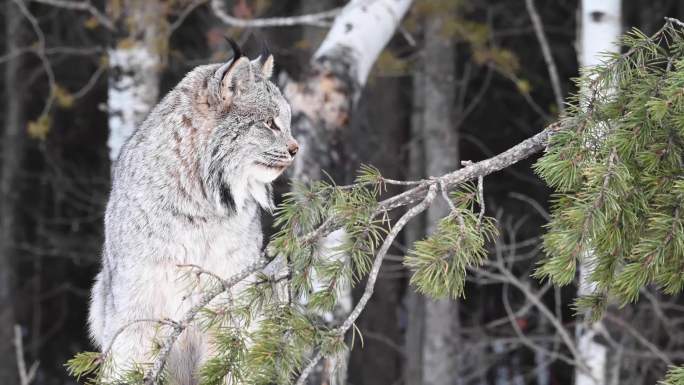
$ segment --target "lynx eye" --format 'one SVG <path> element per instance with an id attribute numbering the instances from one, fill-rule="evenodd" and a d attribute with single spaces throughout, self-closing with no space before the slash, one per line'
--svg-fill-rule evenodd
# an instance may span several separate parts
<path id="1" fill-rule="evenodd" d="M 280 131 L 280 127 L 276 124 L 273 118 L 269 118 L 265 123 L 266 126 L 271 129 L 275 131 Z"/>

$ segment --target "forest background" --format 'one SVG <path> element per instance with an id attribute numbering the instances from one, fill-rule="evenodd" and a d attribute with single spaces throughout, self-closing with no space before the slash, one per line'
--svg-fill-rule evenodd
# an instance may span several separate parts
<path id="1" fill-rule="evenodd" d="M 16 357 L 30 369 L 36 363 L 32 384 L 74 384 L 62 365 L 77 352 L 91 349 L 85 324 L 89 290 L 99 265 L 104 207 L 109 189 L 114 127 L 129 127 L 143 118 L 149 108 L 195 66 L 231 57 L 225 35 L 238 40 L 253 58 L 266 41 L 276 60 L 279 84 L 308 79 L 313 69 L 311 60 L 345 2 L 332 0 L 126 1 L 4 0 L 1 11 L 4 27 L 0 32 L 0 60 L 2 99 L 0 162 L 0 358 L 0 383 L 21 383 Z M 352 182 L 361 163 L 373 165 L 387 178 L 406 180 L 436 176 L 460 167 L 462 161 L 477 161 L 499 153 L 533 135 L 558 118 L 566 96 L 578 91 L 571 79 L 579 75 L 581 7 L 577 1 L 416 0 L 376 61 L 341 123 L 331 128 L 293 124 L 294 137 L 306 137 L 315 163 L 293 168 L 288 177 L 311 180 L 330 177 L 340 184 Z M 577 286 L 558 288 L 531 276 L 542 256 L 540 237 L 548 220 L 549 189 L 532 171 L 533 158 L 485 178 L 483 191 L 487 214 L 498 219 L 500 238 L 488 246 L 490 262 L 470 272 L 463 300 L 432 300 L 414 292 L 402 260 L 408 244 L 434 230 L 434 217 L 441 217 L 446 207 L 433 209 L 404 232 L 383 265 L 370 305 L 357 321 L 364 343 L 354 343 L 341 377 L 350 384 L 445 384 L 548 385 L 577 383 L 575 361 L 563 336 L 574 335 L 577 323 L 572 305 L 577 295 Z M 669 365 L 684 363 L 684 301 L 646 288 L 637 303 L 606 311 L 597 341 L 606 351 L 605 384 L 652 384 L 663 377 Z M 621 32 L 636 27 L 649 36 L 662 26 L 665 16 L 684 18 L 684 2 L 673 0 L 623 1 L 615 21 Z M 142 43 L 154 54 L 154 61 L 135 66 L 115 54 Z M 131 111 L 115 97 L 123 90 L 138 98 Z M 287 177 L 276 182 L 278 196 L 289 190 Z M 350 293 L 352 304 L 363 292 L 357 288 Z"/>

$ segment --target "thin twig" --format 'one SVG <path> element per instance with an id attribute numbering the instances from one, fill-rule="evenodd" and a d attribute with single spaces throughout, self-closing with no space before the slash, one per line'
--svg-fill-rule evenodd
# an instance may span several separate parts
<path id="1" fill-rule="evenodd" d="M 32 1 L 65 9 L 87 11 L 109 30 L 115 30 L 114 24 L 105 14 L 100 11 L 88 1 L 80 1 L 80 2 L 64 0 L 32 0 Z"/>
<path id="2" fill-rule="evenodd" d="M 439 185 L 441 193 L 443 198 L 446 202 L 450 209 L 450 213 L 452 213 L 452 214 L 457 211 L 457 209 L 454 204 L 452 200 L 449 198 L 448 194 L 448 190 L 445 185 L 441 180 L 439 184 Z"/>
<path id="3" fill-rule="evenodd" d="M 543 56 L 546 63 L 558 109 L 561 114 L 564 112 L 564 106 L 563 95 L 558 72 L 546 35 L 544 31 L 542 22 L 533 0 L 526 0 L 526 6 L 533 24 L 536 36 L 541 47 Z"/>
<path id="4" fill-rule="evenodd" d="M 187 6 L 169 27 L 169 35 L 171 34 L 182 25 L 186 18 L 198 7 L 208 2 L 210 0 L 195 0 Z"/>
<path id="5" fill-rule="evenodd" d="M 266 260 L 262 259 L 243 269 L 243 271 L 224 281 L 222 286 L 205 293 L 198 303 L 197 303 L 187 311 L 180 321 L 176 321 L 171 332 L 161 343 L 161 347 L 158 354 L 149 370 L 145 374 L 143 380 L 144 385 L 157 385 L 169 355 L 174 344 L 183 331 L 194 321 L 198 313 L 208 305 L 213 300 L 220 295 L 226 292 L 252 274 L 264 268 L 267 264 Z"/>
<path id="6" fill-rule="evenodd" d="M 171 320 L 166 319 L 138 319 L 130 321 L 118 328 L 110 340 L 106 348 L 102 350 L 102 360 L 107 359 L 113 348 L 115 342 L 118 337 L 126 330 L 130 327 L 137 324 L 142 323 L 156 323 L 161 325 L 174 326 L 176 325 L 176 322 Z"/>
<path id="7" fill-rule="evenodd" d="M 548 211 L 543 207 L 535 200 L 521 193 L 512 192 L 507 195 L 510 197 L 527 203 L 535 209 L 545 220 L 550 221 L 551 217 Z"/>
<path id="8" fill-rule="evenodd" d="M 74 99 L 79 99 L 88 94 L 89 91 L 96 85 L 102 74 L 106 71 L 107 67 L 101 64 L 97 69 L 91 76 L 85 85 L 81 89 L 74 93 L 72 95 Z"/>
<path id="9" fill-rule="evenodd" d="M 673 24 L 675 24 L 679 26 L 684 28 L 684 22 L 680 21 L 679 19 L 668 17 L 664 17 L 665 20 Z"/>
<path id="10" fill-rule="evenodd" d="M 35 377 L 39 362 L 35 361 L 27 371 L 24 357 L 24 353 L 21 328 L 19 325 L 14 325 L 14 342 L 17 364 L 18 369 L 20 378 L 20 385 L 28 385 L 32 382 Z"/>
<path id="11" fill-rule="evenodd" d="M 631 325 L 618 317 L 611 315 L 613 314 L 607 313 L 605 319 L 609 321 L 617 324 L 621 329 L 625 330 L 634 337 L 637 341 L 643 345 L 648 349 L 657 357 L 662 361 L 669 366 L 675 365 L 665 352 L 659 349 L 655 344 L 651 342 L 641 333 L 637 330 Z M 604 328 L 604 325 L 599 326 Z"/>
<path id="12" fill-rule="evenodd" d="M 331 10 L 315 13 L 303 15 L 286 17 L 261 18 L 255 19 L 243 19 L 232 16 L 228 13 L 225 7 L 225 0 L 211 0 L 211 7 L 217 17 L 224 23 L 233 27 L 248 28 L 281 27 L 287 27 L 301 25 L 307 25 L 323 27 L 329 26 L 331 20 L 341 12 L 342 8 L 335 8 Z"/>
<path id="13" fill-rule="evenodd" d="M 30 13 L 23 0 L 12 0 L 19 8 L 22 13 L 30 23 L 38 39 L 38 48 L 34 51 L 42 63 L 48 78 L 49 86 L 49 94 L 40 116 L 45 116 L 49 113 L 55 98 L 55 88 L 56 86 L 54 73 L 45 53 L 46 46 L 46 42 L 44 34 L 37 20 L 34 15 Z"/>

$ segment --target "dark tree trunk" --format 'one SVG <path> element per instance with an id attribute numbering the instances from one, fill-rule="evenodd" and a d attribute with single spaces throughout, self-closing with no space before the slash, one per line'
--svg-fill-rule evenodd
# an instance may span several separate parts
<path id="1" fill-rule="evenodd" d="M 424 48 L 420 58 L 422 71 L 416 72 L 414 82 L 414 115 L 412 132 L 419 137 L 412 138 L 415 161 L 424 160 L 423 176 L 437 176 L 454 169 L 458 168 L 459 159 L 457 131 L 454 127 L 452 110 L 454 105 L 456 85 L 455 86 L 454 49 L 452 43 L 441 31 L 445 16 L 436 16 L 425 21 L 424 32 Z M 458 302 L 449 299 L 435 300 L 423 298 L 411 292 L 408 297 L 409 324 L 407 334 L 407 384 L 445 385 L 458 384 L 458 367 L 456 361 L 459 353 L 458 348 L 459 323 Z M 412 237 L 419 238 L 422 233 L 430 233 L 434 231 L 439 220 L 448 214 L 448 207 L 443 200 L 436 200 L 426 215 L 427 228 L 416 230 Z"/>
<path id="2" fill-rule="evenodd" d="M 17 199 L 16 178 L 21 166 L 24 141 L 22 103 L 22 85 L 19 73 L 21 64 L 19 56 L 8 61 L 5 65 L 5 121 L 2 142 L 2 171 L 0 175 L 0 342 L 0 384 L 15 384 L 18 380 L 17 369 L 12 339 L 15 320 L 14 307 L 15 300 L 13 291 L 15 250 L 13 246 L 16 222 L 16 209 Z M 5 3 L 5 27 L 6 49 L 8 53 L 20 49 L 20 38 L 22 18 L 20 11 L 14 2 L 10 1 Z"/>

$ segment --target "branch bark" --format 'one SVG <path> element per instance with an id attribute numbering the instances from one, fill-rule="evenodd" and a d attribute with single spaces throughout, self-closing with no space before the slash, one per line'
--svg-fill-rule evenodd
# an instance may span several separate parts
<path id="1" fill-rule="evenodd" d="M 19 373 L 20 385 L 30 385 L 35 378 L 39 363 L 37 361 L 31 364 L 31 365 L 27 370 L 26 363 L 24 357 L 24 351 L 22 337 L 21 327 L 18 325 L 14 325 L 14 344 L 16 356 L 17 364 L 17 368 Z"/>
<path id="2" fill-rule="evenodd" d="M 550 125 L 542 131 L 505 151 L 497 155 L 444 175 L 439 178 L 445 183 L 447 189 L 451 189 L 462 183 L 482 177 L 501 170 L 545 149 L 551 135 L 559 130 L 563 129 L 563 121 L 559 121 Z M 388 211 L 417 202 L 423 198 L 427 191 L 427 187 L 423 185 L 419 185 L 400 194 L 380 202 L 379 211 Z"/>
<path id="3" fill-rule="evenodd" d="M 224 23 L 232 27 L 247 28 L 285 27 L 300 25 L 307 25 L 325 27 L 330 25 L 330 21 L 334 18 L 341 12 L 342 8 L 336 8 L 326 11 L 298 16 L 282 17 L 247 19 L 238 18 L 230 15 L 226 9 L 226 2 L 223 0 L 211 0 L 211 7 L 215 15 Z"/>

